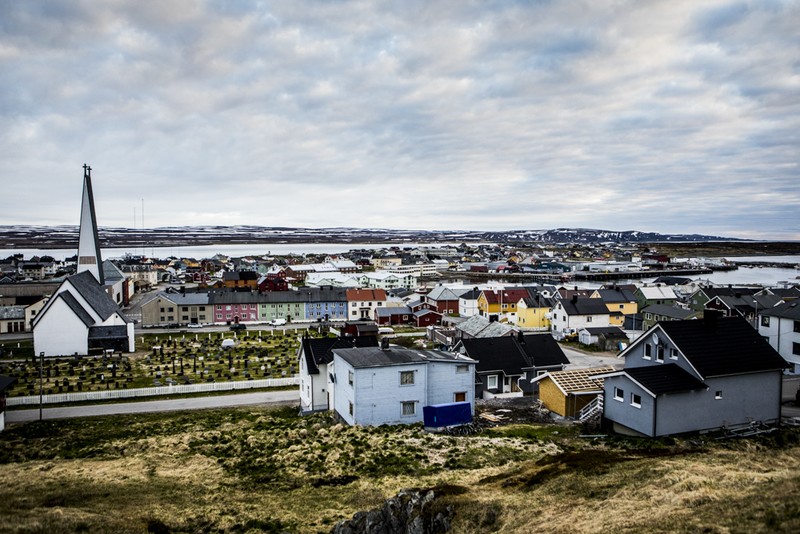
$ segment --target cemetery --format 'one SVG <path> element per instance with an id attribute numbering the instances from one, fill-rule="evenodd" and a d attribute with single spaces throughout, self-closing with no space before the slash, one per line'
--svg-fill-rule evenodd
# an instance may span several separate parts
<path id="1" fill-rule="evenodd" d="M 300 337 L 306 331 L 301 329 L 284 330 L 199 333 L 179 333 L 137 336 L 137 352 L 131 354 L 109 352 L 88 356 L 69 356 L 39 359 L 31 349 L 16 342 L 3 344 L 0 362 L 0 374 L 14 377 L 18 380 L 8 393 L 9 398 L 39 395 L 41 370 L 42 393 L 46 395 L 66 393 L 192 384 L 208 382 L 237 381 L 292 377 L 298 373 L 297 353 Z M 311 329 L 308 335 L 320 335 Z"/>

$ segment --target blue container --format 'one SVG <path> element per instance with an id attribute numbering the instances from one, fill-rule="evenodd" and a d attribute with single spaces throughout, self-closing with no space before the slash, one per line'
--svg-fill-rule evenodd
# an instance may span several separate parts
<path id="1" fill-rule="evenodd" d="M 456 403 L 451 403 L 427 406 L 423 407 L 424 426 L 427 428 L 441 428 L 466 424 L 472 422 L 472 410 L 471 403 L 467 402 L 460 402 Z"/>

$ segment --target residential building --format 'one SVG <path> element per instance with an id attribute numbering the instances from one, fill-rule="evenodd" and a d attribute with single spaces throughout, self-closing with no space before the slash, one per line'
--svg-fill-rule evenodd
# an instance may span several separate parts
<path id="1" fill-rule="evenodd" d="M 476 288 L 462 294 L 459 298 L 458 311 L 459 316 L 464 317 L 471 317 L 479 314 L 478 303 L 478 298 L 480 297 L 481 291 Z"/>
<path id="2" fill-rule="evenodd" d="M 759 311 L 758 332 L 781 356 L 791 366 L 790 372 L 794 374 L 800 374 L 800 301 L 794 300 L 773 307 Z"/>
<path id="3" fill-rule="evenodd" d="M 623 327 L 626 316 L 636 314 L 638 310 L 638 303 L 634 292 L 628 289 L 617 286 L 607 289 L 598 289 L 591 294 L 591 298 L 600 298 L 605 304 L 610 312 L 609 323 L 612 326 Z"/>
<path id="4" fill-rule="evenodd" d="M 534 293 L 532 296 L 520 299 L 517 305 L 517 313 L 516 324 L 521 328 L 525 329 L 550 330 L 551 324 L 552 310 L 555 304 L 555 299 L 546 297 L 540 293 Z"/>
<path id="5" fill-rule="evenodd" d="M 610 326 L 610 313 L 604 302 L 600 299 L 574 296 L 570 300 L 558 300 L 553 310 L 551 321 L 551 331 L 554 336 L 559 339 L 572 335 L 576 335 L 580 329 L 588 327 L 605 327 Z"/>
<path id="6" fill-rule="evenodd" d="M 563 417 L 576 418 L 581 410 L 603 393 L 603 379 L 593 378 L 596 374 L 615 371 L 613 367 L 605 367 L 601 368 L 575 369 L 555 371 L 548 371 L 531 379 L 533 384 L 538 384 L 539 398 L 547 409 Z"/>
<path id="7" fill-rule="evenodd" d="M 641 312 L 642 320 L 642 330 L 646 330 L 654 326 L 657 322 L 693 319 L 702 316 L 702 312 L 697 312 L 691 309 L 682 308 L 674 305 L 654 304 L 644 308 Z"/>
<path id="8" fill-rule="evenodd" d="M 423 407 L 455 402 L 470 402 L 474 414 L 474 401 L 475 361 L 461 355 L 439 351 L 406 349 L 401 347 L 384 345 L 380 348 L 373 347 L 333 349 L 333 406 L 339 417 L 351 425 L 413 424 L 423 421 Z"/>
<path id="9" fill-rule="evenodd" d="M 635 295 L 638 306 L 638 310 L 642 310 L 648 306 L 655 304 L 664 304 L 670 306 L 674 305 L 678 300 L 677 296 L 671 286 L 661 285 L 656 285 L 652 286 L 643 286 L 636 288 Z"/>
<path id="10" fill-rule="evenodd" d="M 787 364 L 773 348 L 742 317 L 719 317 L 710 310 L 703 319 L 660 322 L 631 344 L 621 355 L 625 360 L 625 367 L 620 371 L 595 376 L 604 379 L 603 415 L 620 432 L 652 437 L 746 425 L 754 421 L 769 423 L 777 421 L 781 418 L 782 373 Z"/>
<path id="11" fill-rule="evenodd" d="M 527 334 L 517 333 L 517 335 L 488 338 L 478 338 L 462 339 L 454 349 L 477 361 L 476 370 L 476 398 L 492 398 L 498 396 L 521 396 L 525 393 L 534 393 L 534 388 L 531 383 L 531 379 L 547 371 L 561 370 L 570 363 L 560 347 L 550 334 Z"/>
<path id="12" fill-rule="evenodd" d="M 348 305 L 347 320 L 366 319 L 374 319 L 376 309 L 385 307 L 387 298 L 386 290 L 381 289 L 349 289 L 345 291 Z"/>

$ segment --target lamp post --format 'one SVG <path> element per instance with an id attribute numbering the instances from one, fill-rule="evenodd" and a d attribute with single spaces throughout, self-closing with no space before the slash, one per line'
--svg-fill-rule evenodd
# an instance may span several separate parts
<path id="1" fill-rule="evenodd" d="M 39 420 L 41 421 L 43 418 L 43 369 L 44 353 L 43 350 L 40 354 L 39 379 L 39 395 L 40 399 L 39 406 Z"/>

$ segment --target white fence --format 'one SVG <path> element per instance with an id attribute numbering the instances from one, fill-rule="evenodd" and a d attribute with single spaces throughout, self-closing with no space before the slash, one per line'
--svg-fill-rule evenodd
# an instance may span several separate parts
<path id="1" fill-rule="evenodd" d="M 285 378 L 222 382 L 212 382 L 182 385 L 169 385 L 154 387 L 127 389 L 122 389 L 43 395 L 42 404 L 49 404 L 91 401 L 98 401 L 166 395 L 238 390 L 256 389 L 276 387 L 297 386 L 300 382 L 299 376 Z M 41 397 L 36 396 L 10 397 L 6 399 L 6 406 L 38 405 Z"/>

